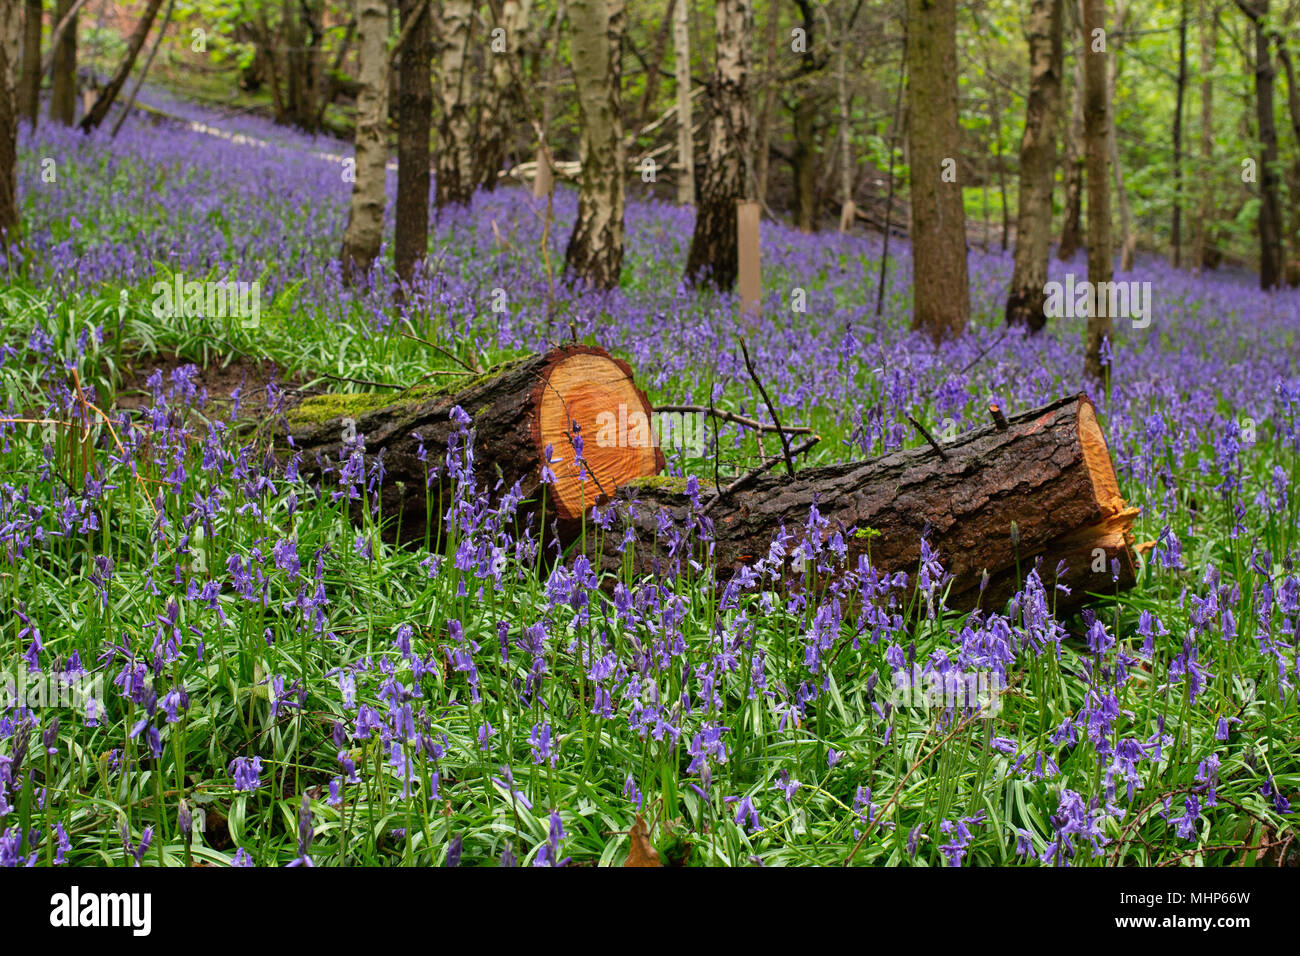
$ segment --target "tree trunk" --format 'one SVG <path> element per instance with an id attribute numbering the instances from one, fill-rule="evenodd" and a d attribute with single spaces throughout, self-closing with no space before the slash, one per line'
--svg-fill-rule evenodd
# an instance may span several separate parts
<path id="1" fill-rule="evenodd" d="M 79 127 L 85 132 L 89 133 L 98 127 L 106 117 L 114 101 L 125 84 L 162 4 L 162 0 L 148 0 L 148 4 L 128 42 L 127 50 L 116 71 L 105 88 L 99 95 L 90 109 L 80 122 Z M 73 35 L 70 29 L 68 35 Z"/>
<path id="2" fill-rule="evenodd" d="M 636 128 L 641 129 L 647 125 L 659 91 L 663 62 L 666 55 L 668 39 L 677 18 L 676 12 L 679 0 L 668 0 L 659 28 L 656 34 L 653 50 L 649 59 L 645 64 L 646 79 L 640 105 L 637 111 Z M 680 0 L 681 5 L 686 5 L 687 0 Z"/>
<path id="3" fill-rule="evenodd" d="M 401 282 L 410 283 L 417 263 L 424 258 L 428 249 L 429 198 L 430 188 L 430 138 L 432 119 L 432 92 L 430 70 L 432 51 L 432 13 L 427 4 L 421 8 L 421 0 L 400 0 L 401 28 L 405 36 L 399 55 L 398 131 L 397 148 L 398 161 L 394 255 L 396 272 Z"/>
<path id="4" fill-rule="evenodd" d="M 1215 60 L 1217 10 L 1212 10 L 1209 0 L 1200 0 L 1199 10 L 1200 28 L 1201 115 L 1200 122 L 1200 183 L 1197 191 L 1199 195 L 1195 216 L 1192 223 L 1192 270 L 1198 275 L 1204 267 L 1208 244 L 1208 225 L 1213 209 L 1213 94 L 1213 75 Z"/>
<path id="5" fill-rule="evenodd" d="M 794 0 L 801 13 L 801 26 L 804 32 L 805 47 L 800 56 L 800 66 L 794 81 L 790 84 L 795 100 L 793 115 L 793 130 L 794 144 L 792 154 L 794 197 L 794 224 L 800 231 L 811 232 L 816 228 L 817 204 L 815 195 L 817 162 L 819 152 L 817 140 L 817 119 L 823 111 L 814 78 L 820 69 L 818 54 L 815 15 L 812 0 Z"/>
<path id="6" fill-rule="evenodd" d="M 1089 592 L 1110 595 L 1135 583 L 1135 561 L 1130 530 L 1135 513 L 1121 498 L 1110 455 L 1090 400 L 1080 394 L 967 433 L 944 445 L 943 459 L 929 446 L 907 449 L 877 459 L 805 469 L 792 478 L 771 473 L 715 500 L 714 492 L 701 488 L 696 508 L 678 484 L 637 481 L 622 489 L 616 499 L 615 529 L 606 536 L 603 559 L 605 570 L 617 571 L 626 558 L 608 543 L 619 539 L 619 520 L 632 531 L 631 562 L 634 572 L 661 575 L 703 556 L 680 549 L 669 556 L 665 516 L 684 529 L 706 509 L 716 570 L 720 581 L 730 578 L 735 569 L 771 555 L 771 541 L 788 532 L 783 554 L 795 560 L 813 503 L 826 525 L 819 535 L 841 534 L 847 550 L 845 568 L 855 570 L 864 557 L 881 574 L 917 573 L 923 535 L 951 577 L 949 608 L 1001 610 L 1039 558 L 1038 573 L 1059 614 L 1089 602 Z M 1119 561 L 1119 582 L 1112 581 L 1111 559 Z M 1058 561 L 1067 565 L 1057 577 Z M 1070 591 L 1053 590 L 1057 582 Z"/>
<path id="7" fill-rule="evenodd" d="M 673 36 L 676 102 L 677 106 L 677 153 L 678 169 L 676 195 L 678 204 L 691 205 L 695 203 L 695 185 L 693 123 L 691 93 L 689 23 L 689 0 L 677 0 L 673 17 Z"/>
<path id="8" fill-rule="evenodd" d="M 1284 278 L 1282 255 L 1282 222 L 1280 196 L 1280 178 L 1277 171 L 1278 149 L 1273 100 L 1274 90 L 1274 73 L 1268 35 L 1269 0 L 1237 0 L 1239 6 L 1253 21 L 1256 41 L 1255 77 L 1258 136 L 1262 149 L 1258 170 L 1261 203 L 1259 212 L 1258 227 L 1260 242 L 1260 287 L 1269 290 L 1280 286 Z"/>
<path id="9" fill-rule="evenodd" d="M 1080 43 L 1080 53 L 1074 58 L 1070 113 L 1064 124 L 1065 157 L 1064 162 L 1064 214 L 1058 248 L 1058 259 L 1063 262 L 1072 260 L 1082 242 L 1082 210 L 1083 176 L 1085 160 L 1082 147 L 1084 123 L 1083 116 L 1083 95 L 1084 85 L 1083 62 L 1088 44 Z M 1068 23 L 1069 32 L 1076 36 L 1081 35 L 1081 22 L 1077 0 L 1063 0 L 1063 25 Z"/>
<path id="10" fill-rule="evenodd" d="M 476 153 L 475 182 L 486 190 L 495 190 L 515 130 L 520 120 L 520 92 L 515 81 L 516 74 L 522 76 L 521 49 L 532 7 L 532 0 L 504 0 L 496 26 L 503 34 L 493 33 L 490 46 L 491 86 L 480 113 L 479 121 L 482 132 Z"/>
<path id="11" fill-rule="evenodd" d="M 926 331 L 935 341 L 964 332 L 970 311 L 964 215 L 959 169 L 958 90 L 955 0 L 908 0 L 908 39 L 909 166 L 911 173 L 913 304 L 912 328 Z"/>
<path id="12" fill-rule="evenodd" d="M 625 11 L 624 0 L 569 0 L 569 13 L 573 33 L 571 49 L 581 120 L 579 201 L 577 214 L 566 251 L 565 274 L 606 290 L 618 286 L 623 258 L 626 163 L 621 110 L 621 59 Z"/>
<path id="13" fill-rule="evenodd" d="M 778 58 L 779 0 L 769 0 L 767 26 L 765 39 L 766 59 L 762 96 L 757 122 L 755 148 L 755 198 L 761 205 L 766 206 L 769 176 L 772 128 L 775 103 L 778 97 L 776 81 Z"/>
<path id="14" fill-rule="evenodd" d="M 839 38 L 837 44 L 837 96 L 839 113 L 840 177 L 840 232 L 849 232 L 857 218 L 853 196 L 853 160 L 850 131 L 851 125 L 850 96 L 848 86 L 848 54 L 849 38 L 846 31 Z"/>
<path id="15" fill-rule="evenodd" d="M 23 40 L 23 7 L 16 2 L 0 3 L 0 250 L 8 251 L 18 240 L 20 221 L 17 190 L 17 142 L 19 119 L 20 56 Z"/>
<path id="16" fill-rule="evenodd" d="M 1007 324 L 1023 324 L 1036 333 L 1045 325 L 1045 291 L 1050 253 L 1052 202 L 1056 160 L 1056 131 L 1058 127 L 1063 53 L 1062 26 L 1062 0 L 1033 0 L 1028 19 L 1030 82 L 1025 125 L 1019 156 L 1020 187 L 1013 275 L 1006 308 Z"/>
<path id="17" fill-rule="evenodd" d="M 381 497 L 384 518 L 402 517 L 400 537 L 391 526 L 384 536 L 406 542 L 424 539 L 427 525 L 425 487 L 429 485 L 429 508 L 435 525 L 451 498 L 445 462 L 450 437 L 458 428 L 451 416 L 457 405 L 473 417 L 473 446 L 479 486 L 491 490 L 494 499 L 510 493 L 516 483 L 531 507 L 541 507 L 542 471 L 548 462 L 556 481 L 546 488 L 545 523 L 557 521 L 568 541 L 586 510 L 634 478 L 658 474 L 665 462 L 650 428 L 652 409 L 627 365 L 595 347 L 571 346 L 509 362 L 463 385 L 427 386 L 398 395 L 386 403 L 382 396 L 360 394 L 311 397 L 287 413 L 287 424 L 305 474 L 320 474 L 352 452 L 342 447 L 344 438 L 353 433 L 364 442 L 367 473 L 382 450 L 385 476 Z M 581 434 L 585 481 L 580 473 L 573 437 Z M 428 480 L 426 469 L 433 470 L 437 477 Z"/>
<path id="18" fill-rule="evenodd" d="M 440 210 L 449 206 L 469 204 L 474 187 L 472 137 L 470 60 L 468 55 L 475 4 L 469 0 L 447 0 L 443 4 L 440 43 L 440 64 L 437 76 L 441 113 L 439 118 L 435 184 L 435 207 Z"/>
<path id="19" fill-rule="evenodd" d="M 1183 185 L 1182 165 L 1183 161 L 1183 123 L 1185 91 L 1187 78 L 1187 25 L 1188 17 L 1187 0 L 1181 0 L 1179 26 L 1179 61 L 1176 88 L 1175 116 L 1172 133 L 1175 190 L 1171 222 L 1171 264 L 1176 269 L 1182 266 L 1182 219 Z"/>
<path id="20" fill-rule="evenodd" d="M 353 280 L 367 273 L 380 251 L 386 196 L 386 125 L 388 17 L 384 0 L 356 0 L 359 62 L 358 73 L 361 89 L 357 102 L 354 179 L 349 214 L 340 256 L 344 280 Z"/>
<path id="21" fill-rule="evenodd" d="M 1137 240 L 1132 223 L 1131 207 L 1128 198 L 1119 156 L 1114 103 L 1121 60 L 1120 51 L 1127 26 L 1129 11 L 1125 0 L 1117 2 L 1115 22 L 1117 26 L 1108 38 L 1107 115 L 1107 146 L 1120 214 L 1120 227 L 1121 271 L 1128 272 L 1133 268 Z"/>
<path id="22" fill-rule="evenodd" d="M 1088 279 L 1094 290 L 1111 281 L 1113 273 L 1113 253 L 1111 243 L 1111 217 L 1108 168 L 1109 112 L 1107 81 L 1107 54 L 1104 50 L 1105 36 L 1105 0 L 1082 0 L 1083 15 L 1085 144 L 1088 198 L 1087 223 Z M 1112 320 L 1104 297 L 1095 295 L 1088 311 L 1085 362 L 1085 374 L 1090 380 L 1103 381 L 1108 375 L 1108 366 L 1103 366 L 1103 341 L 1109 338 L 1112 330 Z"/>
<path id="23" fill-rule="evenodd" d="M 143 85 L 172 18 L 175 0 L 167 0 L 167 6 L 161 23 L 142 68 L 138 74 L 127 99 L 112 127 L 110 138 L 115 138 L 134 106 L 140 90 Z"/>
<path id="24" fill-rule="evenodd" d="M 38 121 L 40 92 L 42 75 L 41 66 L 41 53 L 43 18 L 43 0 L 26 0 L 22 54 L 22 66 L 20 98 L 20 115 L 35 127 Z"/>
<path id="25" fill-rule="evenodd" d="M 753 15 L 752 0 L 715 0 L 716 51 L 715 69 L 707 91 L 711 110 L 706 169 L 701 183 L 699 204 L 686 269 L 686 279 L 691 284 L 706 282 L 723 291 L 733 290 L 738 274 L 738 203 L 751 193 L 752 184 L 747 182 L 746 169 L 750 129 L 747 85 L 751 70 L 751 43 Z"/>
<path id="26" fill-rule="evenodd" d="M 51 79 L 50 116 L 52 121 L 71 127 L 76 121 L 76 74 L 78 17 L 74 16 L 60 40 L 53 47 L 53 67 Z M 75 0 L 57 0 L 55 22 L 61 22 L 74 5 Z"/>

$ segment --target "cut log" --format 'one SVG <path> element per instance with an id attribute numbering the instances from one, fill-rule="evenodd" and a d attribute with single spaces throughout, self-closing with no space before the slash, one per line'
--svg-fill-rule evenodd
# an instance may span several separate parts
<path id="1" fill-rule="evenodd" d="M 426 468 L 436 468 L 440 479 L 429 489 L 434 519 L 450 500 L 445 461 L 449 437 L 457 430 L 450 413 L 457 405 L 473 419 L 475 475 L 498 498 L 517 483 L 533 508 L 541 501 L 541 471 L 550 445 L 555 483 L 547 488 L 546 521 L 557 520 L 566 538 L 568 526 L 578 525 L 585 511 L 630 480 L 659 473 L 665 463 L 659 446 L 625 427 L 614 440 L 598 440 L 602 425 L 644 415 L 647 424 L 653 411 L 642 391 L 636 387 L 629 365 L 598 348 L 574 345 L 509 362 L 477 377 L 453 379 L 450 384 L 417 388 L 396 395 L 330 394 L 307 399 L 287 413 L 283 428 L 301 454 L 301 472 L 317 476 L 340 461 L 346 438 L 354 433 L 364 441 L 367 470 L 382 452 L 385 475 L 381 496 L 386 539 L 398 538 L 396 522 L 400 514 L 400 541 L 422 541 L 426 528 Z M 582 436 L 586 480 L 580 476 L 573 437 Z M 418 456 L 421 440 L 427 454 L 424 462 Z M 324 484 L 327 491 L 338 476 L 332 474 Z"/>
<path id="2" fill-rule="evenodd" d="M 1120 494 L 1110 455 L 1091 402 L 1080 394 L 1007 419 L 994 409 L 995 422 L 935 448 L 928 445 L 897 452 L 878 459 L 805 469 L 792 478 L 767 474 L 720 498 L 702 481 L 696 509 L 686 495 L 681 481 L 660 478 L 633 482 L 615 497 L 616 522 L 634 531 L 632 566 L 637 573 L 663 573 L 685 555 L 668 556 L 660 519 L 665 511 L 681 528 L 705 511 L 704 522 L 712 522 L 715 566 L 720 580 L 769 553 L 769 542 L 783 528 L 797 540 L 804 534 L 811 505 L 830 521 L 826 533 L 841 532 L 848 547 L 847 568 L 855 569 L 862 553 L 882 572 L 906 571 L 915 580 L 924 535 L 952 577 L 947 606 L 958 609 L 1001 610 L 1040 556 L 1040 576 L 1050 595 L 1058 582 L 1071 592 L 1055 591 L 1056 608 L 1062 613 L 1089 602 L 1089 592 L 1112 593 L 1135 584 L 1135 559 L 1130 528 L 1137 511 L 1127 507 Z M 623 555 L 601 553 L 602 567 L 613 572 L 622 567 Z M 1112 581 L 1112 559 L 1119 563 L 1119 581 Z M 1057 576 L 1058 561 L 1067 567 Z M 619 540 L 615 531 L 605 541 Z"/>

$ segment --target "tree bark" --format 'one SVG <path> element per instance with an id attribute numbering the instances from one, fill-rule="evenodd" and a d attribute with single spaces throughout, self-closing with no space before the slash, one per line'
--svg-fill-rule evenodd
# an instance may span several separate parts
<path id="1" fill-rule="evenodd" d="M 1119 157 L 1114 103 L 1121 60 L 1119 55 L 1127 26 L 1129 11 L 1125 0 L 1119 0 L 1116 7 L 1115 27 L 1108 39 L 1107 116 L 1107 147 L 1120 215 L 1120 229 L 1121 271 L 1128 272 L 1133 268 L 1137 239 L 1132 223 L 1133 219 L 1125 185 L 1122 166 Z"/>
<path id="2" fill-rule="evenodd" d="M 1172 133 L 1175 189 L 1171 221 L 1171 264 L 1176 269 L 1182 267 L 1182 215 L 1183 193 L 1183 124 L 1185 92 L 1187 80 L 1187 35 L 1188 7 L 1187 0 L 1180 0 L 1179 37 L 1179 61 L 1176 88 L 1175 116 Z"/>
<path id="3" fill-rule="evenodd" d="M 632 530 L 631 563 L 634 573 L 666 574 L 703 555 L 681 549 L 669 556 L 665 516 L 681 528 L 703 524 L 720 583 L 741 567 L 770 556 L 772 540 L 788 532 L 783 554 L 796 559 L 813 504 L 826 523 L 817 535 L 841 534 L 847 550 L 845 567 L 853 571 L 866 556 L 878 572 L 916 574 L 924 536 L 950 576 L 949 608 L 1000 610 L 1040 557 L 1039 574 L 1050 596 L 1058 582 L 1071 590 L 1055 592 L 1058 613 L 1088 603 L 1088 592 L 1108 594 L 1135 584 L 1135 562 L 1130 529 L 1135 513 L 1120 496 L 1110 455 L 1090 401 L 1082 395 L 1061 400 L 967 433 L 944 446 L 943 459 L 929 445 L 901 451 L 877 459 L 805 469 L 792 478 L 770 473 L 715 501 L 713 492 L 701 488 L 696 508 L 678 483 L 634 481 L 615 496 L 615 528 L 604 538 L 603 569 L 617 572 L 626 557 L 609 543 L 620 540 L 621 525 Z M 1119 561 L 1119 582 L 1112 581 L 1111 559 Z M 1068 563 L 1057 577 L 1057 564 Z"/>
<path id="4" fill-rule="evenodd" d="M 908 42 L 909 164 L 911 179 L 913 302 L 912 328 L 925 331 L 936 341 L 963 333 L 970 311 L 964 213 L 959 170 L 956 165 L 960 152 L 958 121 L 958 83 L 955 0 L 908 0 Z"/>
<path id="5" fill-rule="evenodd" d="M 22 66 L 20 100 L 20 115 L 34 127 L 38 124 L 39 98 L 42 77 L 41 66 L 41 53 L 43 18 L 43 0 L 26 0 L 22 54 Z"/>
<path id="6" fill-rule="evenodd" d="M 1200 0 L 1199 8 L 1200 30 L 1201 113 L 1200 122 L 1200 152 L 1201 164 L 1198 203 L 1192 225 L 1192 266 L 1194 273 L 1199 274 L 1205 266 L 1208 243 L 1208 225 L 1213 209 L 1213 179 L 1211 172 L 1213 165 L 1213 76 L 1215 61 L 1217 7 L 1213 10 L 1208 0 Z"/>
<path id="7" fill-rule="evenodd" d="M 0 250 L 8 251 L 18 240 L 20 221 L 17 190 L 17 143 L 19 116 L 20 55 L 23 41 L 23 7 L 16 2 L 0 4 Z"/>
<path id="8" fill-rule="evenodd" d="M 677 152 L 678 170 L 676 192 L 678 204 L 692 205 L 695 201 L 694 141 L 693 137 L 690 66 L 689 11 L 689 0 L 677 0 L 673 14 L 673 32 L 675 87 L 677 110 Z"/>
<path id="9" fill-rule="evenodd" d="M 432 122 L 432 92 L 430 66 L 432 55 L 432 12 L 427 3 L 421 6 L 421 0 L 400 0 L 401 28 L 405 36 L 399 55 L 398 129 L 397 148 L 398 160 L 394 254 L 396 272 L 401 282 L 410 283 L 416 264 L 427 255 L 430 187 L 430 137 Z"/>
<path id="10" fill-rule="evenodd" d="M 626 178 L 626 162 L 621 111 L 621 62 L 625 9 L 624 0 L 570 0 L 568 7 L 573 34 L 571 49 L 581 122 L 579 199 L 577 216 L 566 248 L 565 275 L 606 290 L 618 286 L 624 249 L 624 217 Z"/>
<path id="11" fill-rule="evenodd" d="M 1255 72 L 1256 114 L 1261 153 L 1258 169 L 1260 200 L 1258 227 L 1260 243 L 1260 287 L 1265 290 L 1279 287 L 1284 279 L 1282 252 L 1282 221 L 1280 195 L 1280 178 L 1277 171 L 1278 149 L 1273 100 L 1275 77 L 1268 35 L 1269 0 L 1237 0 L 1237 4 L 1253 22 L 1256 42 Z"/>
<path id="12" fill-rule="evenodd" d="M 1063 125 L 1065 150 L 1064 167 L 1064 214 L 1058 248 L 1058 259 L 1062 262 L 1072 260 L 1083 241 L 1082 218 L 1083 175 L 1085 160 L 1082 146 L 1084 125 L 1083 114 L 1083 97 L 1084 83 L 1083 60 L 1086 55 L 1086 44 L 1080 43 L 1080 53 L 1074 58 L 1070 105 L 1070 112 Z M 1063 23 L 1071 35 L 1081 36 L 1081 18 L 1077 0 L 1063 0 Z"/>
<path id="13" fill-rule="evenodd" d="M 1104 50 L 1105 38 L 1105 0 L 1082 0 L 1083 51 L 1085 88 L 1084 93 L 1085 141 L 1088 197 L 1087 224 L 1088 278 L 1094 290 L 1111 281 L 1113 273 L 1108 165 L 1109 115 L 1107 71 L 1107 54 Z M 1112 320 L 1103 296 L 1094 296 L 1087 319 L 1085 374 L 1090 380 L 1103 381 L 1108 374 L 1108 366 L 1103 365 L 1103 343 L 1112 333 Z"/>
<path id="14" fill-rule="evenodd" d="M 53 121 L 71 127 L 76 121 L 76 74 L 78 17 L 74 15 L 62 36 L 53 46 L 53 67 L 51 81 L 50 116 Z M 57 0 L 55 22 L 61 22 L 74 5 L 74 0 Z"/>
<path id="15" fill-rule="evenodd" d="M 411 390 L 386 402 L 374 395 L 329 395 L 310 398 L 289 412 L 282 432 L 293 436 L 293 449 L 301 452 L 301 472 L 329 477 L 331 468 L 353 451 L 342 442 L 351 432 L 364 441 L 367 473 L 382 452 L 385 475 L 381 497 L 384 518 L 401 517 L 400 537 L 395 527 L 386 528 L 386 537 L 408 542 L 426 537 L 426 489 L 429 485 L 429 508 L 435 525 L 452 497 L 445 462 L 450 437 L 458 428 L 450 414 L 457 405 L 472 417 L 474 457 L 479 485 L 498 499 L 518 483 L 529 509 L 541 507 L 541 491 L 546 490 L 545 520 L 557 522 L 566 541 L 571 540 L 586 510 L 634 478 L 654 475 L 664 467 L 664 458 L 648 427 L 641 429 L 638 414 L 648 423 L 653 412 L 627 364 L 592 346 L 570 346 L 509 362 L 465 383 Z M 577 461 L 574 437 L 581 434 L 584 479 Z M 542 468 L 549 463 L 556 482 L 543 488 Z"/>
<path id="16" fill-rule="evenodd" d="M 505 33 L 499 39 L 495 33 L 491 39 L 490 70 L 491 86 L 480 113 L 480 126 L 482 130 L 476 154 L 475 182 L 487 191 L 495 189 L 515 130 L 520 120 L 521 96 L 515 80 L 516 74 L 522 76 L 521 49 L 532 7 L 532 0 L 505 0 L 500 6 L 500 15 L 494 24 Z M 516 64 L 512 70 L 511 60 Z M 498 50 L 498 41 L 503 48 Z"/>
<path id="17" fill-rule="evenodd" d="M 474 171 L 472 142 L 471 91 L 469 49 L 475 4 L 469 0 L 446 0 L 441 6 L 440 62 L 437 78 L 441 112 L 439 117 L 435 183 L 435 207 L 439 210 L 451 206 L 467 204 L 471 201 L 474 187 Z"/>
<path id="18" fill-rule="evenodd" d="M 1019 156 L 1020 187 L 1013 275 L 1006 307 L 1006 320 L 1009 325 L 1023 324 L 1035 333 L 1045 325 L 1045 291 L 1050 253 L 1052 205 L 1056 160 L 1056 132 L 1058 127 L 1063 55 L 1062 22 L 1062 0 L 1033 0 L 1028 19 L 1030 82 L 1025 125 Z"/>
<path id="19" fill-rule="evenodd" d="M 367 273 L 380 251 L 386 196 L 386 166 L 387 160 L 386 127 L 388 14 L 384 0 L 356 0 L 356 14 L 358 29 L 359 78 L 361 90 L 357 103 L 354 179 L 349 214 L 340 256 L 344 280 L 353 280 Z"/>
<path id="20" fill-rule="evenodd" d="M 90 109 L 79 123 L 79 128 L 88 133 L 97 128 L 104 120 L 117 96 L 125 84 L 162 4 L 162 0 L 149 0 L 144 13 L 128 41 L 127 51 L 105 89 L 101 92 Z M 74 32 L 70 29 L 66 36 L 71 36 Z"/>
<path id="21" fill-rule="evenodd" d="M 751 0 L 715 0 L 716 67 L 707 90 L 711 111 L 706 168 L 701 183 L 699 203 L 685 274 L 689 284 L 708 283 L 725 292 L 734 289 L 738 273 L 738 203 L 752 192 L 746 171 L 750 129 L 748 87 L 752 59 L 751 48 L 753 9 Z"/>

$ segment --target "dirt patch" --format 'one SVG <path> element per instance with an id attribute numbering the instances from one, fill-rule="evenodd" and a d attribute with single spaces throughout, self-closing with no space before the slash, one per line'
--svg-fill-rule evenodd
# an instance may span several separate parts
<path id="1" fill-rule="evenodd" d="M 234 409 L 233 393 L 239 389 L 239 419 L 255 419 L 265 416 L 268 406 L 268 385 L 273 383 L 283 394 L 282 408 L 286 410 L 299 404 L 304 398 L 322 391 L 320 387 L 306 388 L 302 381 L 288 374 L 273 361 L 242 356 L 215 356 L 212 362 L 205 366 L 176 355 L 162 355 L 139 358 L 127 367 L 124 381 L 114 397 L 113 405 L 120 410 L 136 411 L 153 406 L 153 392 L 148 383 L 155 372 L 161 372 L 161 384 L 164 394 L 173 386 L 175 372 L 188 366 L 194 366 L 192 380 L 196 388 L 207 393 L 206 416 L 228 418 Z"/>

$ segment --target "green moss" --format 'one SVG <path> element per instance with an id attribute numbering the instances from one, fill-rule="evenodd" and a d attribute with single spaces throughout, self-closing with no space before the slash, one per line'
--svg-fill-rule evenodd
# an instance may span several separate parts
<path id="1" fill-rule="evenodd" d="M 355 418 L 381 408 L 410 406 L 427 399 L 442 390 L 442 386 L 426 385 L 395 394 L 369 393 L 332 393 L 310 397 L 288 412 L 287 417 L 292 425 L 315 424 L 346 416 Z"/>
<path id="2" fill-rule="evenodd" d="M 680 494 L 684 494 L 686 490 L 687 478 L 659 475 L 636 478 L 626 483 L 628 486 L 656 490 L 665 490 Z"/>

